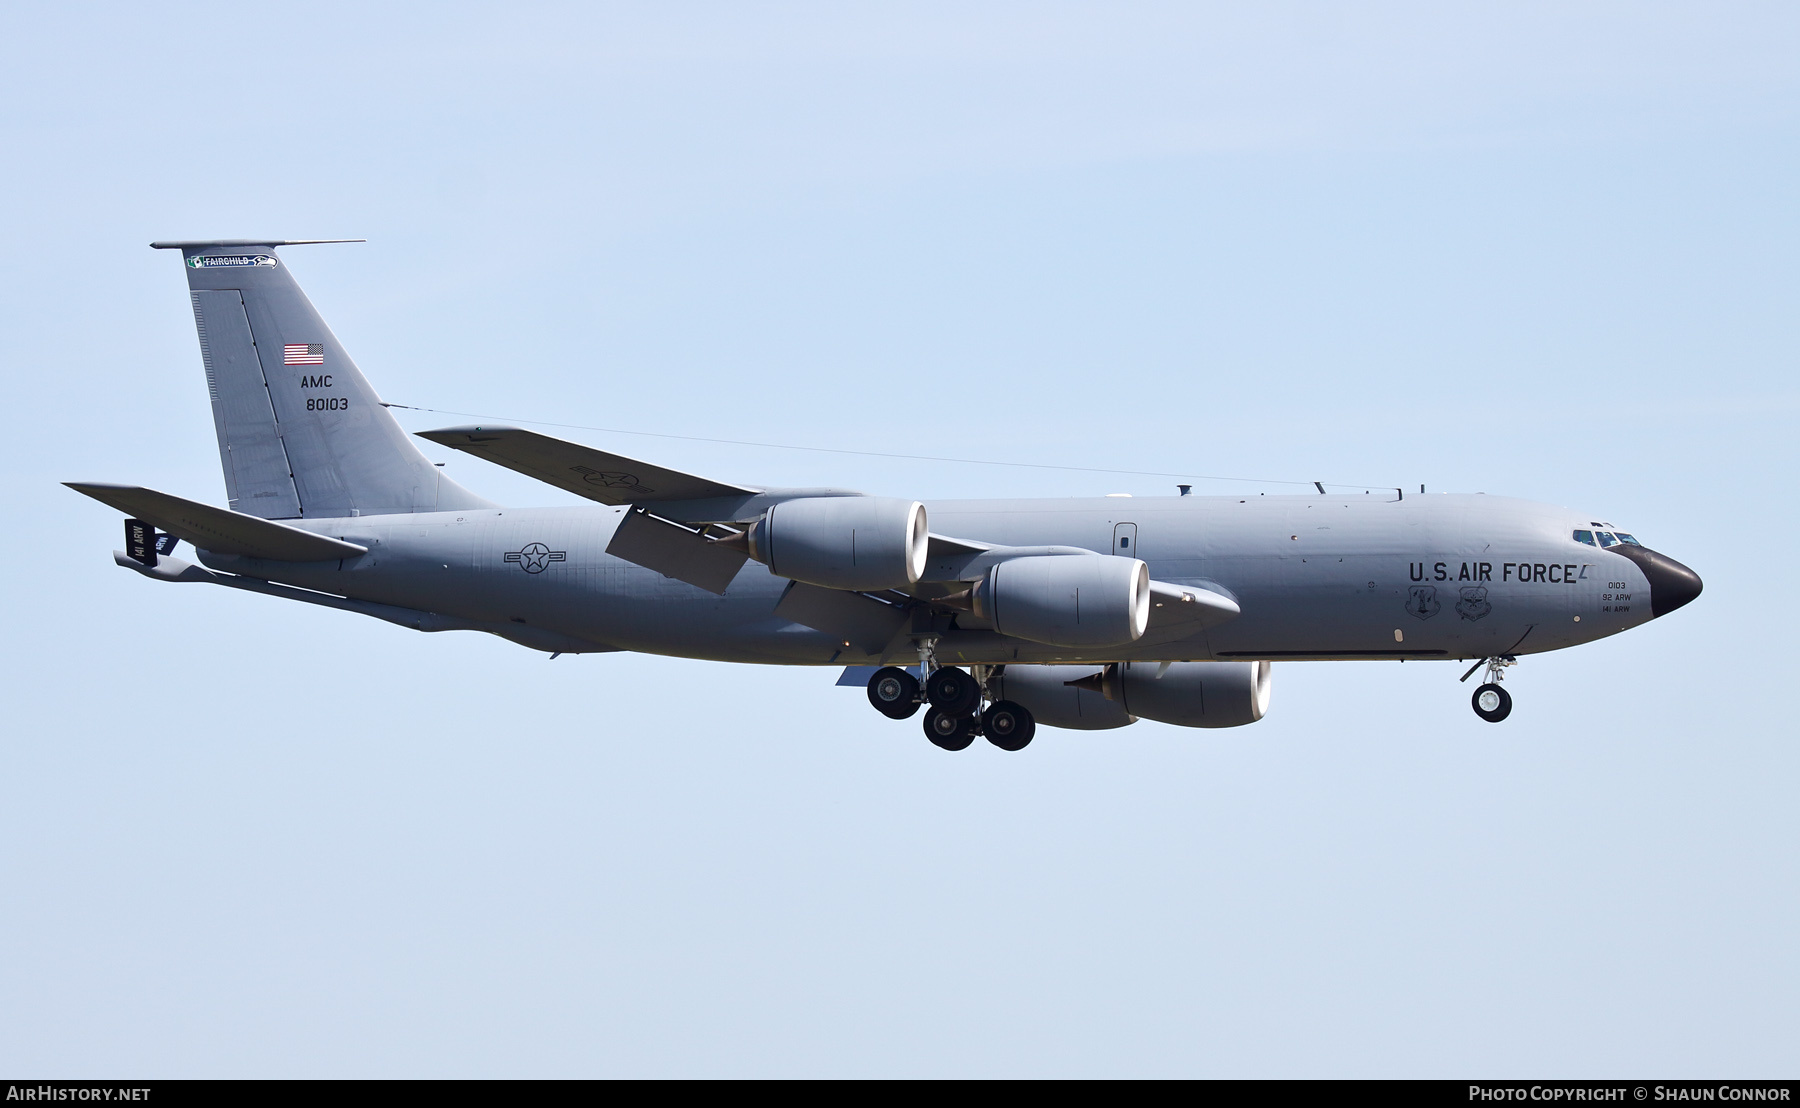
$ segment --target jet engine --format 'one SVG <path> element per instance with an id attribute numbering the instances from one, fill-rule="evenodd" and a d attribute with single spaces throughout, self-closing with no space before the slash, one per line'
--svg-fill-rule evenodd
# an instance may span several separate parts
<path id="1" fill-rule="evenodd" d="M 906 587 L 918 581 L 925 568 L 929 538 L 926 510 L 921 503 L 888 498 L 848 496 L 793 499 L 776 504 L 750 527 L 747 538 L 750 555 L 779 576 L 831 589 L 874 590 Z"/>
<path id="2" fill-rule="evenodd" d="M 1009 664 L 992 681 L 996 698 L 1010 699 L 1025 706 L 1045 726 L 1089 730 L 1119 727 L 1143 718 L 1185 727 L 1217 728 L 1240 726 L 1260 720 L 1269 708 L 1271 663 L 1261 661 L 1248 663 L 1184 662 L 1169 664 L 1166 670 L 1157 662 L 1114 663 L 1096 671 L 1093 667 Z"/>
<path id="3" fill-rule="evenodd" d="M 1070 681 L 1101 676 L 1102 672 L 1090 666 L 1010 664 L 990 680 L 990 690 L 995 700 L 1010 700 L 1026 707 L 1039 724 L 1067 729 L 1096 730 L 1122 727 L 1136 721 L 1121 702 L 1109 700 L 1098 690 L 1070 685 Z"/>
<path id="4" fill-rule="evenodd" d="M 1131 662 L 1110 665 L 1092 682 L 1108 700 L 1120 704 L 1132 715 L 1180 726 L 1210 728 L 1241 726 L 1261 720 L 1269 705 L 1271 665 L 1266 661 L 1242 663 L 1198 662 L 1170 663 L 1166 669 L 1157 662 Z"/>
<path id="5" fill-rule="evenodd" d="M 1141 637 L 1147 626 L 1150 609 L 1150 579 L 1147 564 L 1137 559 L 1100 555 L 1024 556 L 996 564 L 975 586 L 969 599 L 973 614 L 990 623 L 1002 634 L 1049 645 L 1072 647 L 1101 647 L 1127 644 Z"/>

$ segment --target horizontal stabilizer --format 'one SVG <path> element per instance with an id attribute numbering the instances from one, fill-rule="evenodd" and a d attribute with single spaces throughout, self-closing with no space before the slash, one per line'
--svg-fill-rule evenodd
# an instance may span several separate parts
<path id="1" fill-rule="evenodd" d="M 518 428 L 499 426 L 466 426 L 419 432 L 418 437 L 482 458 L 564 490 L 604 504 L 616 505 L 748 496 L 764 490 L 710 480 Z"/>
<path id="2" fill-rule="evenodd" d="M 367 547 L 320 535 L 271 520 L 204 504 L 142 487 L 112 484 L 64 482 L 69 487 L 154 526 L 201 549 L 217 553 L 284 561 L 319 561 L 353 557 L 366 553 Z"/>
<path id="3" fill-rule="evenodd" d="M 254 239 L 217 239 L 213 240 L 160 240 L 149 244 L 154 249 L 198 249 L 218 247 L 226 248 L 256 246 L 277 247 L 295 245 L 351 243 L 364 243 L 367 239 L 305 240 Z"/>

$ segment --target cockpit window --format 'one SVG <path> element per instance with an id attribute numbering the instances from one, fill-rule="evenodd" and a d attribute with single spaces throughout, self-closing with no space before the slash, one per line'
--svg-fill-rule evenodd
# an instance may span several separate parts
<path id="1" fill-rule="evenodd" d="M 1593 531 L 1577 529 L 1573 533 L 1573 539 L 1578 542 L 1592 546 L 1597 545 Z"/>
<path id="2" fill-rule="evenodd" d="M 1609 548 L 1620 544 L 1620 540 L 1615 537 L 1612 533 L 1602 531 L 1597 533 L 1597 537 L 1602 548 Z"/>
<path id="3" fill-rule="evenodd" d="M 1617 538 L 1623 543 L 1636 546 L 1643 546 L 1634 536 L 1621 532 L 1617 532 Z"/>

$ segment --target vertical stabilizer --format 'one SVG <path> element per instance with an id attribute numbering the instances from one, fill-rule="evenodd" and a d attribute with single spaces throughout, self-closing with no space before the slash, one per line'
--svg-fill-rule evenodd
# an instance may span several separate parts
<path id="1" fill-rule="evenodd" d="M 153 243 L 153 247 L 181 249 L 197 324 L 231 509 L 269 519 L 330 517 L 437 511 L 492 506 L 443 475 L 412 444 L 298 286 L 275 248 L 295 242 L 233 240 L 229 241 Z"/>

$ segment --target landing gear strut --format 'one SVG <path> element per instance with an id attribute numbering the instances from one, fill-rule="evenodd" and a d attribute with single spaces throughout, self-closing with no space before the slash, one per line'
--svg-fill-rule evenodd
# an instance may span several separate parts
<path id="1" fill-rule="evenodd" d="M 1467 671 L 1460 680 L 1465 681 L 1485 664 L 1486 668 L 1485 681 L 1474 692 L 1471 699 L 1472 708 L 1481 719 L 1491 723 L 1499 723 L 1508 717 L 1512 709 L 1512 698 L 1500 683 L 1504 678 L 1504 669 L 1517 664 L 1516 656 L 1507 655 L 1488 658 L 1478 662 Z"/>

